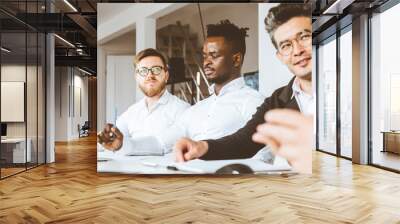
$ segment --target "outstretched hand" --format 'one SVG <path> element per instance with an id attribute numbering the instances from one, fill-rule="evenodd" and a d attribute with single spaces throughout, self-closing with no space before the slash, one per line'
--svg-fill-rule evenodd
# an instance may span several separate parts
<path id="1" fill-rule="evenodd" d="M 268 145 L 272 148 L 273 153 L 282 157 L 286 158 L 294 170 L 301 173 L 312 173 L 312 161 L 313 137 L 313 116 L 306 116 L 297 111 L 286 109 L 277 109 L 269 111 L 264 116 L 266 123 L 262 124 L 257 127 L 257 132 L 252 137 L 253 141 Z"/>

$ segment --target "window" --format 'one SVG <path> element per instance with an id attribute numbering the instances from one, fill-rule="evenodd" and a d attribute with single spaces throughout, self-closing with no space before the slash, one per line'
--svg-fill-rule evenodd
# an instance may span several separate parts
<path id="1" fill-rule="evenodd" d="M 351 25 L 342 32 L 340 39 L 340 102 L 340 155 L 349 158 L 353 157 L 352 156 L 352 38 Z"/>
<path id="2" fill-rule="evenodd" d="M 324 151 L 332 153 L 336 153 L 336 75 L 336 40 L 334 36 L 318 47 L 318 80 L 317 84 L 318 92 L 318 103 L 317 101 L 318 109 L 318 149 Z"/>
<path id="3" fill-rule="evenodd" d="M 0 146 L 0 178 L 4 178 L 11 175 L 18 173 L 45 163 L 45 60 L 46 56 L 45 47 L 46 42 L 44 33 L 29 26 L 7 14 L 0 12 L 0 35 L 1 55 L 0 59 L 1 103 L 0 110 L 3 117 L 1 117 L 2 131 L 2 140 Z M 39 13 L 43 12 L 42 6 L 45 1 L 23 2 L 1 1 L 0 6 L 8 6 L 18 11 L 22 17 L 26 13 Z M 16 108 L 16 110 L 10 110 L 10 107 Z M 11 99 L 17 99 L 13 102 Z"/>
<path id="4" fill-rule="evenodd" d="M 399 4 L 381 13 L 374 14 L 371 20 L 371 76 L 370 119 L 372 123 L 370 127 L 372 146 L 370 157 L 372 164 L 400 171 L 400 77 L 400 68 L 398 58 L 398 52 L 400 52 L 400 45 L 397 43 L 400 38 L 400 33 L 393 27 L 398 27 L 398 21 L 400 21 L 400 6 Z"/>

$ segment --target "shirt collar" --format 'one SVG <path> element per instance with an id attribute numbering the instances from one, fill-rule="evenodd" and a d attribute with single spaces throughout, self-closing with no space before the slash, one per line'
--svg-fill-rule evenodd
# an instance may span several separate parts
<path id="1" fill-rule="evenodd" d="M 171 95 L 167 89 L 166 88 L 163 94 L 158 101 L 157 104 L 167 104 L 168 101 Z"/>
<path id="2" fill-rule="evenodd" d="M 297 77 L 294 80 L 293 84 L 292 85 L 292 94 L 291 98 L 292 98 L 296 95 L 304 95 L 310 97 L 312 97 L 312 95 L 310 95 L 303 91 L 300 86 L 300 82 Z"/>
<path id="3" fill-rule="evenodd" d="M 225 94 L 230 92 L 235 91 L 244 87 L 245 86 L 245 82 L 243 77 L 239 77 L 231 81 L 222 87 L 218 96 L 221 96 Z M 215 84 L 212 84 L 209 88 L 209 92 L 211 95 L 215 95 Z"/>
<path id="4" fill-rule="evenodd" d="M 151 109 L 151 111 L 158 107 L 159 105 L 163 105 L 167 104 L 169 99 L 171 95 L 167 89 L 166 88 L 164 92 L 156 103 Z M 146 99 L 144 98 L 143 97 L 142 102 L 143 107 L 147 108 L 148 110 L 146 103 Z"/>

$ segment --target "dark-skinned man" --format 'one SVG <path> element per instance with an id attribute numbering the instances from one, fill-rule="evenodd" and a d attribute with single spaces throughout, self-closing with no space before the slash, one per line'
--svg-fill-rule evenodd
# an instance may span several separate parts
<path id="1" fill-rule="evenodd" d="M 243 128 L 232 134 L 222 138 L 197 141 L 188 138 L 184 138 L 178 141 L 175 146 L 175 152 L 176 160 L 182 162 L 198 158 L 207 160 L 224 159 L 238 159 L 251 157 L 267 144 L 273 148 L 273 152 L 286 158 L 295 170 L 304 173 L 311 173 L 312 129 L 312 118 L 315 108 L 315 103 L 312 91 L 312 82 L 311 78 L 312 66 L 312 37 L 311 10 L 308 4 L 301 5 L 281 4 L 270 10 L 265 20 L 266 29 L 270 36 L 272 42 L 276 49 L 276 56 L 295 76 L 287 85 L 278 89 L 259 106 L 256 112 Z M 288 135 L 291 139 L 283 139 L 281 133 Z M 273 110 L 285 107 L 286 110 Z"/>
<path id="2" fill-rule="evenodd" d="M 224 20 L 217 24 L 211 24 L 207 25 L 207 37 L 203 47 L 203 67 L 206 78 L 212 84 L 209 90 L 212 95 L 190 107 L 165 134 L 161 136 L 161 141 L 166 149 L 172 149 L 177 140 L 183 137 L 188 137 L 197 140 L 208 138 L 214 139 L 222 137 L 233 133 L 246 124 L 263 100 L 263 96 L 257 91 L 246 85 L 242 76 L 241 71 L 246 50 L 246 46 L 245 39 L 247 35 L 247 28 L 239 28 L 228 20 Z"/>

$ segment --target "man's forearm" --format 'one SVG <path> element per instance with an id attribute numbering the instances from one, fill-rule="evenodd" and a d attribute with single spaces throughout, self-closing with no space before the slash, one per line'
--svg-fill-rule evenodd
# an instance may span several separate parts
<path id="1" fill-rule="evenodd" d="M 258 125 L 264 122 L 264 115 L 269 107 L 269 101 L 267 98 L 262 105 L 258 107 L 256 112 L 248 122 L 247 122 L 245 126 L 240 129 L 236 132 L 232 134 L 219 139 L 213 140 L 206 140 L 208 143 L 208 150 L 206 154 L 201 157 L 201 159 L 208 160 L 233 159 L 238 159 L 249 158 L 255 155 L 264 145 L 256 143 L 252 141 L 252 136 L 255 132 Z"/>
<path id="2" fill-rule="evenodd" d="M 261 144 L 257 144 L 250 140 L 243 141 L 241 138 L 234 139 L 238 136 L 226 136 L 225 138 L 214 140 L 207 140 L 208 146 L 209 147 L 208 151 L 205 155 L 201 157 L 201 159 L 208 160 L 236 159 L 240 159 L 249 158 L 255 155 L 260 149 L 265 146 Z"/>

